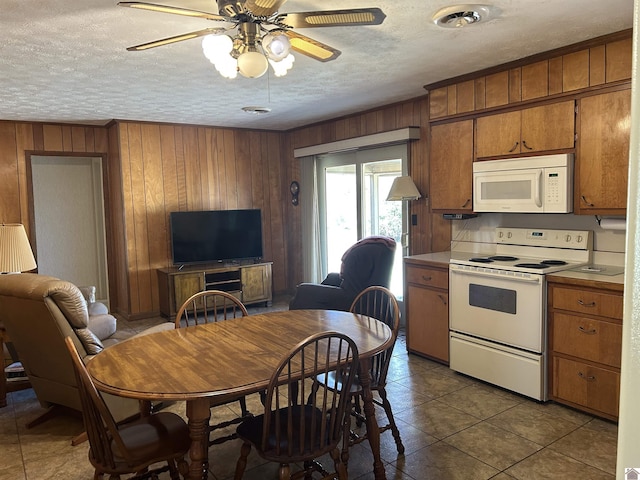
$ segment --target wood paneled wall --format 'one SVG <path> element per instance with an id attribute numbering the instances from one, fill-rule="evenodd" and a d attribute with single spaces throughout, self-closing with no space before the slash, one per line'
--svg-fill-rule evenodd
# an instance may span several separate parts
<path id="1" fill-rule="evenodd" d="M 22 122 L 0 121 L 0 173 L 1 185 L 0 192 L 0 222 L 9 223 L 23 223 L 33 241 L 30 228 L 26 156 L 31 153 L 37 154 L 58 155 L 106 154 L 108 150 L 107 129 L 103 127 L 60 125 Z"/>
<path id="2" fill-rule="evenodd" d="M 169 212 L 174 211 L 247 208 L 260 208 L 263 214 L 264 257 L 273 261 L 274 292 L 285 292 L 288 288 L 287 262 L 289 254 L 284 231 L 289 228 L 283 207 L 288 186 L 283 177 L 282 133 L 219 128 L 125 122 L 118 122 L 109 129 L 110 155 L 108 178 L 113 188 L 109 193 L 112 208 L 110 220 L 114 246 L 110 252 L 113 282 L 110 286 L 116 301 L 115 310 L 131 318 L 147 316 L 159 310 L 156 269 L 171 266 Z"/>
<path id="3" fill-rule="evenodd" d="M 421 128 L 420 140 L 410 141 L 410 161 L 409 172 L 424 198 L 410 202 L 410 213 L 417 216 L 417 225 L 410 227 L 410 254 L 417 254 L 449 249 L 451 231 L 450 222 L 444 221 L 440 215 L 430 214 L 427 201 L 429 180 L 428 155 L 429 127 L 429 102 L 426 96 L 408 101 L 293 130 L 289 132 L 285 141 L 285 152 L 287 152 L 289 182 L 300 178 L 300 160 L 293 157 L 293 149 L 389 131 L 412 126 Z M 299 209 L 288 207 L 292 214 L 286 217 L 292 219 L 292 228 L 287 228 L 288 242 L 293 252 L 301 252 L 301 223 Z M 302 280 L 302 259 L 298 256 L 291 256 L 289 268 L 289 274 L 295 281 L 289 285 L 294 286 Z"/>

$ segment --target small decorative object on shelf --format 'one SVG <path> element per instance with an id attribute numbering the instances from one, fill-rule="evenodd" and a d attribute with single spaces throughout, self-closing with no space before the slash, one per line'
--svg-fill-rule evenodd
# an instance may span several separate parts
<path id="1" fill-rule="evenodd" d="M 293 205 L 296 206 L 299 204 L 299 197 L 298 199 L 300 189 L 299 184 L 297 181 L 292 181 L 290 185 L 290 191 L 292 195 L 292 200 L 291 200 Z"/>

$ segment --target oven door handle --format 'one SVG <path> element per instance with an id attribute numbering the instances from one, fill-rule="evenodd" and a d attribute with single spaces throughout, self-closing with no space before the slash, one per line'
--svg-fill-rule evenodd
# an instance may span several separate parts
<path id="1" fill-rule="evenodd" d="M 542 275 L 537 275 L 533 277 L 526 278 L 509 275 L 497 274 L 489 272 L 477 272 L 466 270 L 458 270 L 454 268 L 450 272 L 451 274 L 460 275 L 474 276 L 475 277 L 486 278 L 488 277 L 501 279 L 511 281 L 534 284 L 540 284 L 542 281 Z"/>

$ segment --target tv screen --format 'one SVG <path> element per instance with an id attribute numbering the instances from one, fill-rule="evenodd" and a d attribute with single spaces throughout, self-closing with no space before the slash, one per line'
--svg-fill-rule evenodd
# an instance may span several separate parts
<path id="1" fill-rule="evenodd" d="M 244 210 L 225 210 L 174 212 L 170 212 L 171 241 L 173 264 L 178 265 L 217 262 L 226 262 L 251 259 L 261 259 L 263 255 L 261 212 L 258 208 Z"/>

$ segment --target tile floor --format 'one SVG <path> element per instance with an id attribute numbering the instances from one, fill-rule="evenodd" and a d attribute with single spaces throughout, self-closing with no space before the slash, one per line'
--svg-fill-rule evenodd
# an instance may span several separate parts
<path id="1" fill-rule="evenodd" d="M 617 425 L 552 403 L 542 404 L 458 374 L 439 364 L 406 352 L 405 338 L 402 333 L 398 339 L 389 373 L 388 392 L 405 447 L 405 455 L 398 455 L 390 431 L 382 435 L 382 454 L 388 480 L 526 479 L 530 480 L 579 478 L 583 480 L 615 479 Z M 81 419 L 71 417 L 59 417 L 28 430 L 23 426 L 42 411 L 31 389 L 9 394 L 7 407 L 0 409 L 0 480 L 32 480 L 55 479 L 81 480 L 93 478 L 93 471 L 87 459 L 88 443 L 72 448 L 70 439 L 82 431 Z M 234 441 L 210 449 L 210 479 L 223 480 L 232 478 L 240 442 Z M 367 443 L 351 448 L 349 466 L 350 479 L 373 480 L 372 459 Z M 252 451 L 244 478 L 248 480 L 277 479 L 277 465 L 265 463 Z M 248 398 L 249 410 L 258 411 L 260 406 L 257 396 Z M 221 417 L 232 414 L 231 407 L 222 407 L 214 414 Z M 185 405 L 175 404 L 168 408 L 183 414 Z M 134 330 L 146 327 L 149 322 L 135 322 Z"/>

